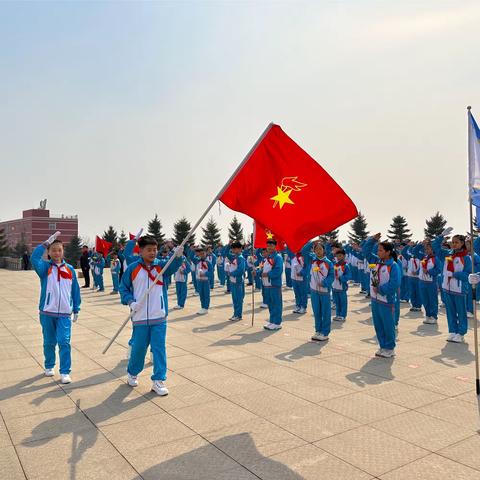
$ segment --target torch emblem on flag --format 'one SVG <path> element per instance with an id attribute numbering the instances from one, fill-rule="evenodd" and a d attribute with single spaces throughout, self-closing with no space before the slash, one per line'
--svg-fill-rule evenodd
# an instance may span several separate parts
<path id="1" fill-rule="evenodd" d="M 273 209 L 278 205 L 281 210 L 285 204 L 294 204 L 290 197 L 290 195 L 293 191 L 297 192 L 301 190 L 308 185 L 297 180 L 299 176 L 295 176 L 291 177 L 284 177 L 279 188 L 277 185 L 277 195 L 269 199 L 274 200 Z"/>

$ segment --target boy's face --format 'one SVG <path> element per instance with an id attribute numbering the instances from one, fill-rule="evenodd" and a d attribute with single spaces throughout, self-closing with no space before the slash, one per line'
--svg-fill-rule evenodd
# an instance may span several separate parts
<path id="1" fill-rule="evenodd" d="M 345 255 L 341 253 L 336 253 L 335 258 L 336 256 L 337 261 L 341 262 L 344 261 L 345 257 Z"/>
<path id="2" fill-rule="evenodd" d="M 242 251 L 242 249 L 240 248 L 232 248 L 231 250 L 234 255 L 240 255 Z"/>
<path id="3" fill-rule="evenodd" d="M 203 250 L 201 250 L 197 252 L 197 256 L 201 259 L 205 259 L 206 255 L 206 252 Z"/>
<path id="4" fill-rule="evenodd" d="M 51 259 L 56 263 L 61 263 L 63 260 L 64 252 L 63 245 L 60 243 L 55 243 L 48 248 L 48 253 Z"/>
<path id="5" fill-rule="evenodd" d="M 140 249 L 140 255 L 145 262 L 151 263 L 154 261 L 157 255 L 158 251 L 158 247 L 155 245 L 146 245 L 146 246 Z"/>
<path id="6" fill-rule="evenodd" d="M 267 243 L 266 248 L 267 254 L 271 254 L 275 251 L 276 247 L 276 245 L 271 243 Z"/>

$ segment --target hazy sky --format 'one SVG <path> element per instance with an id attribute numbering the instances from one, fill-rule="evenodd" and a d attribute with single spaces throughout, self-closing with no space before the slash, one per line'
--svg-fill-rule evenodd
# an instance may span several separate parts
<path id="1" fill-rule="evenodd" d="M 424 220 L 439 209 L 456 230 L 465 231 L 468 223 L 467 188 L 467 104 L 480 121 L 480 1 L 426 1 L 328 1 L 297 2 L 13 2 L 0 4 L 0 219 L 17 218 L 23 209 L 34 207 L 45 197 L 52 212 L 79 214 L 80 234 L 92 237 L 110 225 L 134 232 L 158 211 L 167 234 L 178 217 L 196 220 L 270 121 L 278 123 L 338 181 L 366 216 L 371 231 L 385 231 L 394 214 L 403 214 L 416 235 L 423 234 Z M 213 216 L 225 226 L 234 214 L 224 206 L 213 208 Z"/>

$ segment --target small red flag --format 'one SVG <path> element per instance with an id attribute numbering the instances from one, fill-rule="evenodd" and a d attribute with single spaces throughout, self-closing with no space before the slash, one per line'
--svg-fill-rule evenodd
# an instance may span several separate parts
<path id="1" fill-rule="evenodd" d="M 109 252 L 112 247 L 112 243 L 109 242 L 103 239 L 98 236 L 96 236 L 95 248 L 96 252 L 100 253 L 105 257 Z"/>
<path id="2" fill-rule="evenodd" d="M 254 223 L 254 238 L 253 240 L 254 244 L 254 248 L 266 248 L 266 241 L 269 239 L 274 239 L 277 241 L 276 250 L 279 251 L 283 250 L 285 247 L 285 242 L 279 237 L 273 233 L 273 232 L 256 221 Z"/>
<path id="3" fill-rule="evenodd" d="M 133 250 L 133 253 L 139 253 L 140 251 L 138 244 L 136 244 Z M 134 240 L 135 239 L 135 235 L 129 232 L 129 238 L 130 240 Z"/>
<path id="4" fill-rule="evenodd" d="M 271 126 L 222 194 L 219 199 L 230 208 L 248 215 L 269 228 L 283 239 L 294 252 L 300 250 L 305 243 L 312 238 L 332 230 L 356 217 L 358 213 L 357 208 L 349 197 L 328 173 L 309 155 L 289 137 L 283 131 L 277 124 Z"/>

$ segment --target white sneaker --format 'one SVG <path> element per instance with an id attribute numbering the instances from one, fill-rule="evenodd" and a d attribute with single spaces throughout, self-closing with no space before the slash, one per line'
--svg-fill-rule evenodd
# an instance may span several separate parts
<path id="1" fill-rule="evenodd" d="M 47 377 L 53 377 L 55 375 L 55 371 L 54 368 L 49 368 L 51 369 L 45 369 L 44 374 Z"/>
<path id="2" fill-rule="evenodd" d="M 375 352 L 375 356 L 381 357 L 383 352 L 383 348 L 382 350 L 381 348 Z"/>
<path id="3" fill-rule="evenodd" d="M 454 333 L 450 333 L 447 337 L 446 341 L 449 342 L 453 342 L 456 340 L 454 340 L 456 336 L 456 334 Z"/>
<path id="4" fill-rule="evenodd" d="M 385 358 L 390 358 L 395 356 L 395 353 L 393 349 L 380 349 L 380 351 L 378 354 L 378 356 Z"/>
<path id="5" fill-rule="evenodd" d="M 179 310 L 185 308 L 178 305 L 177 305 L 172 308 L 175 310 Z"/>
<path id="6" fill-rule="evenodd" d="M 454 334 L 453 338 L 450 341 L 454 343 L 462 343 L 464 342 L 464 338 L 463 335 L 458 334 Z"/>
<path id="7" fill-rule="evenodd" d="M 333 319 L 340 322 L 344 322 L 345 320 L 345 318 L 341 316 L 337 316 Z"/>
<path id="8" fill-rule="evenodd" d="M 324 341 L 328 340 L 329 337 L 322 334 L 318 332 L 316 332 L 311 338 L 311 340 L 318 341 Z"/>
<path id="9" fill-rule="evenodd" d="M 425 324 L 437 324 L 437 320 L 433 317 L 426 317 L 426 319 L 422 322 Z"/>
<path id="10" fill-rule="evenodd" d="M 267 330 L 280 330 L 282 327 L 283 326 L 271 323 L 266 323 L 263 328 Z"/>
<path id="11" fill-rule="evenodd" d="M 300 314 L 304 314 L 306 313 L 306 309 L 304 308 L 299 308 L 301 309 L 297 312 Z"/>
<path id="12" fill-rule="evenodd" d="M 236 321 L 240 320 L 240 318 L 236 316 L 233 316 L 228 319 L 231 321 Z"/>
<path id="13" fill-rule="evenodd" d="M 132 348 L 133 347 L 129 344 L 127 347 L 126 359 L 129 360 L 131 356 Z"/>
<path id="14" fill-rule="evenodd" d="M 400 303 L 409 303 L 409 301 L 404 299 L 405 300 L 400 300 Z"/>
<path id="15" fill-rule="evenodd" d="M 300 307 L 296 306 L 293 310 L 292 313 L 300 313 Z"/>
<path id="16" fill-rule="evenodd" d="M 268 308 L 268 305 L 264 303 L 263 302 L 260 306 L 260 308 L 264 309 Z"/>
<path id="17" fill-rule="evenodd" d="M 197 313 L 197 315 L 204 315 L 208 313 L 208 309 L 201 308 Z"/>
<path id="18" fill-rule="evenodd" d="M 467 318 L 473 318 L 474 316 L 472 312 L 467 312 Z"/>
<path id="19" fill-rule="evenodd" d="M 169 393 L 168 389 L 164 383 L 165 382 L 158 380 L 154 380 L 152 386 L 151 391 L 153 391 L 159 395 L 160 396 L 165 396 Z"/>
<path id="20" fill-rule="evenodd" d="M 131 374 L 127 373 L 127 382 L 129 386 L 133 387 L 137 387 L 138 385 L 138 383 L 137 376 L 129 375 Z"/>
<path id="21" fill-rule="evenodd" d="M 63 384 L 70 384 L 72 382 L 71 378 L 69 374 L 61 374 L 60 377 L 60 382 Z"/>

